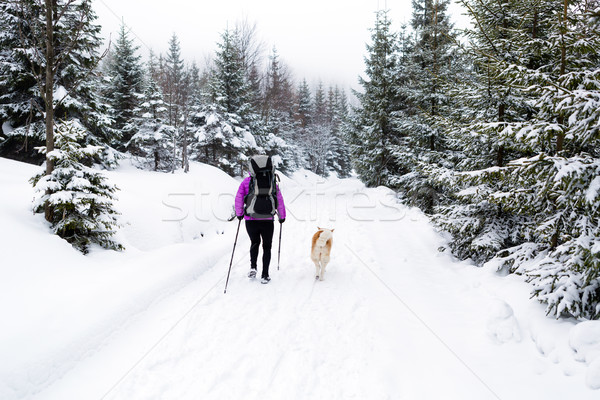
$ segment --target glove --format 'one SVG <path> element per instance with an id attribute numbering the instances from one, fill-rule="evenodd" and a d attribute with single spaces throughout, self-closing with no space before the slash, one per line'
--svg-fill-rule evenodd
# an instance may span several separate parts
<path id="1" fill-rule="evenodd" d="M 238 220 L 241 220 L 245 217 L 242 215 L 238 216 L 237 217 Z"/>
<path id="2" fill-rule="evenodd" d="M 279 219 L 279 223 L 281 224 L 285 222 L 285 218 L 281 219 Z"/>

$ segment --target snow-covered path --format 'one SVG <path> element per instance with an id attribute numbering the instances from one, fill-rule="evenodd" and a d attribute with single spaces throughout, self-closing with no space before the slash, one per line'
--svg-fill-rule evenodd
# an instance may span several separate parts
<path id="1" fill-rule="evenodd" d="M 15 398 L 60 399 L 402 399 L 596 399 L 599 393 L 585 386 L 586 364 L 576 361 L 567 341 L 573 322 L 548 320 L 543 313 L 543 307 L 528 299 L 528 288 L 515 277 L 500 278 L 492 271 L 457 261 L 437 248 L 444 247 L 444 239 L 437 234 L 420 212 L 396 204 L 392 192 L 385 188 L 367 189 L 357 180 L 322 180 L 307 173 L 298 173 L 291 179 L 283 178 L 282 187 L 290 215 L 283 227 L 281 269 L 277 271 L 277 238 L 280 231 L 276 228 L 271 272 L 272 282 L 267 286 L 247 279 L 249 242 L 242 226 L 227 294 L 223 292 L 236 221 L 228 224 L 224 235 L 213 236 L 209 245 L 168 246 L 157 252 L 137 254 L 131 260 L 152 269 L 166 262 L 184 259 L 185 267 L 170 291 L 148 290 L 161 295 L 142 309 L 131 309 L 130 318 L 107 330 L 102 337 L 80 342 L 76 357 L 55 358 L 71 364 L 60 373 L 52 374 L 52 365 L 45 366 L 49 375 L 27 390 L 15 387 L 24 380 L 13 382 Z M 318 226 L 335 227 L 332 260 L 322 282 L 314 280 L 314 268 L 309 258 L 310 238 Z M 118 255 L 96 256 L 95 261 L 120 259 Z"/>

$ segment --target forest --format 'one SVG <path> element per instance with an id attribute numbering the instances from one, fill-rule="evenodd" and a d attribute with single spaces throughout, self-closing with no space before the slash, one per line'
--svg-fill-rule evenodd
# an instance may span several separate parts
<path id="1" fill-rule="evenodd" d="M 294 81 L 289 67 L 274 48 L 264 60 L 254 25 L 244 20 L 222 31 L 216 52 L 205 66 L 183 60 L 177 34 L 171 36 L 167 53 L 143 56 L 125 24 L 106 53 L 90 0 L 6 0 L 0 6 L 0 156 L 46 166 L 32 181 L 36 192 L 33 209 L 44 214 L 55 232 L 82 250 L 91 242 L 119 250 L 111 235 L 119 227 L 111 201 L 117 189 L 92 164 L 109 170 L 128 157 L 140 168 L 167 173 L 187 169 L 191 160 L 213 165 L 233 176 L 242 176 L 248 156 L 260 153 L 274 156 L 283 174 L 304 168 L 322 176 L 357 177 L 370 187 L 386 186 L 396 191 L 401 202 L 421 208 L 439 229 L 452 235 L 450 250 L 456 257 L 494 265 L 500 273 L 522 275 L 532 286 L 532 295 L 546 304 L 548 315 L 593 319 L 600 318 L 600 6 L 599 0 L 527 0 L 521 1 L 459 0 L 472 22 L 467 30 L 454 29 L 448 10 L 449 0 L 413 0 L 411 23 L 394 31 L 392 10 L 378 10 L 366 49 L 364 72 L 353 95 L 359 104 L 352 108 L 345 90 L 323 83 L 311 88 L 305 79 Z"/>

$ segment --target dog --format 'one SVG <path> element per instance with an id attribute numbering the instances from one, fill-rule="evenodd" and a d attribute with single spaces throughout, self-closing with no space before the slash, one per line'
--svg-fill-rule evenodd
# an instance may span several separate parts
<path id="1" fill-rule="evenodd" d="M 318 231 L 312 236 L 311 259 L 314 263 L 316 268 L 316 275 L 315 279 L 323 280 L 326 267 L 330 260 L 330 256 L 333 239 L 332 236 L 334 229 L 318 228 Z"/>

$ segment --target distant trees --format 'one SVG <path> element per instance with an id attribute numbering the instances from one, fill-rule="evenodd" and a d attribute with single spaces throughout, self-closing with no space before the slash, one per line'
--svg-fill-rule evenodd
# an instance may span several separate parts
<path id="1" fill-rule="evenodd" d="M 301 143 L 295 142 L 297 129 L 294 110 L 295 94 L 293 90 L 289 69 L 280 58 L 275 46 L 269 56 L 268 64 L 264 79 L 264 91 L 261 112 L 262 134 L 259 138 L 259 143 L 268 154 L 278 156 L 280 162 L 279 168 L 287 172 L 305 166 L 304 154 Z"/>
<path id="2" fill-rule="evenodd" d="M 156 171 L 173 172 L 180 168 L 187 173 L 191 160 L 210 163 L 234 175 L 243 174 L 247 158 L 257 152 L 272 155 L 282 171 L 289 172 L 299 168 L 308 168 L 324 176 L 334 171 L 338 176 L 348 176 L 351 170 L 347 145 L 348 105 L 344 91 L 318 83 L 314 97 L 306 80 L 298 93 L 290 70 L 274 47 L 268 58 L 263 57 L 264 44 L 257 39 L 256 26 L 244 21 L 223 32 L 214 55 L 202 70 L 194 63 L 189 64 L 183 59 L 178 38 L 173 33 L 166 54 L 151 54 L 145 64 L 124 23 L 101 66 L 99 27 L 89 0 L 7 0 L 0 5 L 0 155 L 36 162 L 46 161 L 46 175 L 36 177 L 36 212 L 42 202 L 46 204 L 45 215 L 56 231 L 84 252 L 91 242 L 118 249 L 110 238 L 116 221 L 109 210 L 97 211 L 110 202 L 98 199 L 99 203 L 81 201 L 91 193 L 109 198 L 114 190 L 99 177 L 86 169 L 94 163 L 107 167 L 115 166 L 119 158 L 130 158 L 135 165 Z M 109 224 L 93 226 L 84 217 L 85 212 Z M 57 201 L 68 192 L 71 197 L 68 204 Z M 54 148 L 54 134 L 60 135 L 60 148 Z M 61 163 L 60 171 L 54 172 L 56 163 Z M 46 149 L 43 156 L 34 147 Z"/>
<path id="3" fill-rule="evenodd" d="M 324 94 L 321 108 L 331 102 L 327 117 L 310 123 L 311 134 L 307 134 L 307 121 L 300 121 L 303 110 L 298 108 L 298 94 L 289 69 L 274 48 L 268 59 L 264 58 L 264 43 L 258 40 L 256 25 L 244 20 L 224 31 L 215 54 L 204 70 L 184 61 L 177 35 L 171 36 L 167 54 L 152 55 L 145 65 L 124 24 L 102 67 L 97 69 L 100 27 L 94 24 L 95 16 L 88 1 L 50 1 L 49 16 L 61 18 L 60 23 L 53 22 L 50 42 L 60 54 L 54 54 L 55 65 L 48 66 L 55 77 L 52 85 L 45 86 L 46 28 L 45 0 L 15 0 L 2 3 L 0 21 L 2 28 L 0 59 L 0 117 L 6 133 L 0 132 L 0 153 L 28 160 L 41 160 L 31 149 L 48 137 L 42 118 L 53 123 L 55 117 L 45 112 L 46 97 L 51 98 L 57 116 L 78 119 L 89 132 L 84 140 L 105 144 L 105 150 L 96 159 L 108 167 L 116 162 L 118 152 L 134 154 L 137 165 L 160 171 L 173 171 L 180 167 L 187 171 L 190 159 L 207 162 L 221 167 L 233 174 L 240 173 L 246 156 L 260 151 L 275 156 L 281 169 L 287 171 L 305 167 L 324 175 L 334 170 L 341 175 L 350 173 L 342 170 L 349 162 L 332 159 L 344 156 L 346 137 L 339 128 L 346 117 L 332 116 L 334 97 L 326 99 L 325 86 L 318 89 L 319 96 Z M 332 130 L 336 131 L 334 139 L 328 140 Z M 319 136 L 327 140 L 314 141 Z"/>

